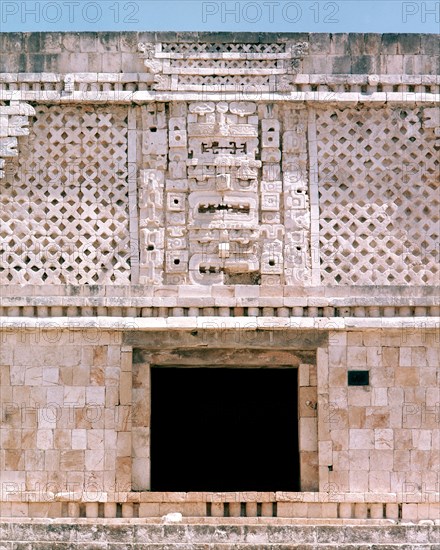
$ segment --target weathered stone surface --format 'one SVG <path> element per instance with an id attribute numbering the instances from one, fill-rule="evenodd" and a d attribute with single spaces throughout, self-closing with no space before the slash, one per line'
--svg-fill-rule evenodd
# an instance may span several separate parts
<path id="1" fill-rule="evenodd" d="M 123 524 L 116 526 L 103 525 L 99 529 L 91 525 L 72 525 L 60 524 L 54 527 L 55 536 L 50 543 L 52 548 L 76 550 L 80 548 L 90 550 L 98 548 L 132 548 L 136 550 L 147 548 L 207 548 L 224 549 L 240 548 L 247 549 L 264 547 L 288 549 L 299 548 L 310 549 L 319 547 L 327 550 L 339 548 L 346 550 L 377 548 L 408 550 L 418 547 L 427 550 L 434 550 L 436 537 L 434 528 L 427 526 L 389 526 L 373 525 L 369 527 L 364 526 L 330 525 L 322 526 L 300 525 L 283 525 L 272 522 L 260 525 L 251 525 L 242 522 L 236 525 L 225 522 L 216 525 L 190 524 L 178 526 L 149 524 L 128 526 Z M 42 533 L 43 538 L 36 532 L 28 533 L 30 542 L 21 542 L 19 537 L 22 533 L 9 531 L 3 543 L 15 548 L 43 548 L 48 538 Z M 76 537 L 69 542 L 61 542 L 60 539 L 67 540 L 63 534 L 66 530 L 74 532 Z M 105 541 L 98 540 L 103 536 L 107 537 Z M 123 537 L 123 541 L 115 540 Z M 92 539 L 93 535 L 99 538 Z"/>
<path id="2" fill-rule="evenodd" d="M 174 548 L 291 548 L 434 548 L 439 541 L 439 420 L 438 165 L 439 37 L 426 35 L 210 33 L 14 33 L 1 35 L 0 114 L 1 222 L 0 325 L 0 516 L 19 519 L 0 525 L 0 548 Z M 300 492 L 234 493 L 150 493 L 150 366 L 299 368 L 298 400 Z M 369 386 L 348 387 L 348 371 L 369 371 Z M 182 513 L 183 522 L 163 525 L 152 519 Z"/>

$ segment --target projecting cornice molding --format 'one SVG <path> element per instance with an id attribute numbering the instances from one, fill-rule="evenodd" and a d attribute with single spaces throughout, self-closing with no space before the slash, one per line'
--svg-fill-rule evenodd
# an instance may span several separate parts
<path id="1" fill-rule="evenodd" d="M 288 88 L 281 90 L 275 86 L 263 88 L 244 84 L 242 88 L 213 85 L 200 86 L 194 90 L 184 89 L 181 85 L 176 89 L 160 90 L 155 88 L 154 75 L 150 73 L 78 73 L 65 74 L 51 73 L 0 73 L 0 101 L 4 102 L 71 103 L 117 103 L 121 104 L 175 101 L 230 101 L 244 100 L 248 101 L 309 103 L 346 105 L 351 106 L 357 104 L 383 104 L 436 105 L 440 103 L 440 76 L 434 75 L 310 74 L 287 74 L 290 83 Z"/>

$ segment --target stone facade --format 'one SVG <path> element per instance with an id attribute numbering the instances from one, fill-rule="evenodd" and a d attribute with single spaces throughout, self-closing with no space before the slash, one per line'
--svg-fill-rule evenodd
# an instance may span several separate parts
<path id="1" fill-rule="evenodd" d="M 146 518 L 179 511 L 185 516 L 310 518 L 412 521 L 440 519 L 440 472 L 439 165 L 438 159 L 440 82 L 438 36 L 410 35 L 299 35 L 34 33 L 1 35 L 0 49 L 8 54 L 0 76 L 1 225 L 0 230 L 0 515 L 8 517 L 97 518 Z M 187 366 L 298 368 L 299 492 L 150 492 L 151 367 Z M 369 372 L 367 385 L 348 385 L 348 372 Z"/>

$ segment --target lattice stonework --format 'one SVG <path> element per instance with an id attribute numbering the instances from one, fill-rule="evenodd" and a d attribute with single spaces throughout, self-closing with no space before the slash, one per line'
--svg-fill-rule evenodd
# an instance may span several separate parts
<path id="1" fill-rule="evenodd" d="M 7 176 L 0 184 L 0 197 L 2 216 L 0 231 L 0 283 L 64 283 L 68 284 L 125 283 L 130 282 L 127 168 L 127 109 L 122 107 L 107 107 L 57 105 L 49 106 L 37 105 L 35 116 L 30 125 L 30 136 L 22 138 L 18 166 L 12 167 Z"/>
<path id="2" fill-rule="evenodd" d="M 308 42 L 286 42 L 277 44 L 271 43 L 264 44 L 228 43 L 143 43 L 139 44 L 139 51 L 147 69 L 154 77 L 153 89 L 157 90 L 234 92 L 245 97 L 250 92 L 288 91 L 293 83 L 292 75 L 296 74 L 301 66 L 303 57 L 308 53 Z"/>
<path id="3" fill-rule="evenodd" d="M 399 107 L 387 108 L 370 108 L 362 106 L 358 108 L 318 110 L 317 116 L 320 210 L 320 248 L 322 283 L 330 285 L 337 284 L 380 285 L 439 284 L 439 170 L 438 153 L 439 141 L 432 123 L 432 109 Z"/>

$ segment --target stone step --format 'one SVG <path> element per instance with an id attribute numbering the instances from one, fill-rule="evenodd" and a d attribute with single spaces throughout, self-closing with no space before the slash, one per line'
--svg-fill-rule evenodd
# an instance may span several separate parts
<path id="1" fill-rule="evenodd" d="M 16 542 L 0 542 L 0 550 L 123 550 L 252 550 L 256 549 L 275 550 L 438 550 L 439 546 L 435 544 L 408 544 L 404 543 L 388 544 L 324 544 L 281 543 L 277 544 L 260 544 L 246 543 L 242 544 L 214 543 L 200 543 L 196 544 L 188 543 L 118 543 L 96 542 L 26 542 L 14 541 Z"/>
<path id="2" fill-rule="evenodd" d="M 267 522 L 263 524 L 251 524 L 220 522 L 216 524 L 192 523 L 165 524 L 157 523 L 113 523 L 109 520 L 84 523 L 78 522 L 11 522 L 0 520 L 0 550 L 38 550 L 42 549 L 67 550 L 114 550 L 118 549 L 137 550 L 155 549 L 160 550 L 233 550 L 259 548 L 287 550 L 291 548 L 309 550 L 335 550 L 339 548 L 347 550 L 440 550 L 440 525 L 385 525 L 376 523 L 357 525 L 290 525 Z"/>

